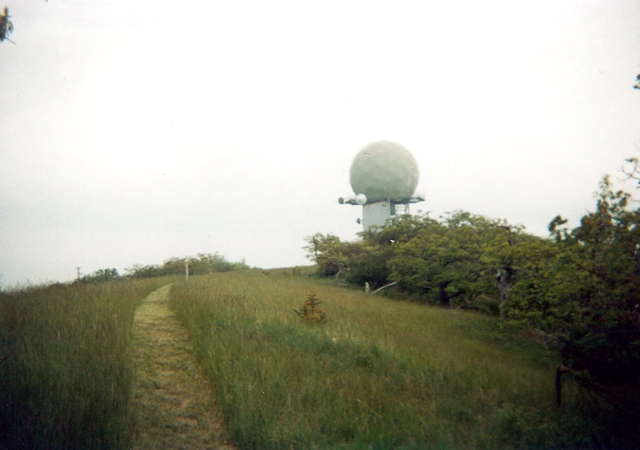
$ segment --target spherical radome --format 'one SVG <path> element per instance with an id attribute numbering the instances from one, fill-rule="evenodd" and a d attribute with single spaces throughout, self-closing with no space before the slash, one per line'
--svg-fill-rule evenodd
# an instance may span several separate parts
<path id="1" fill-rule="evenodd" d="M 418 184 L 419 174 L 418 164 L 410 152 L 404 146 L 388 141 L 378 141 L 366 146 L 355 156 L 350 169 L 350 183 L 355 194 L 365 194 L 369 202 L 387 199 L 400 199 L 412 197 Z"/>

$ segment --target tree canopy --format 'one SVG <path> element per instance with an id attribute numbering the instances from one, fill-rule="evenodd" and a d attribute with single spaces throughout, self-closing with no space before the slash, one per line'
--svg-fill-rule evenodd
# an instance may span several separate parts
<path id="1" fill-rule="evenodd" d="M 436 220 L 427 215 L 396 217 L 381 229 L 361 233 L 361 239 L 354 242 L 342 242 L 337 236 L 317 234 L 306 239 L 309 257 L 316 262 L 319 275 L 332 276 L 342 273 L 346 281 L 362 286 L 366 283 L 375 288 L 396 281 L 393 295 L 438 306 L 468 309 L 499 316 L 506 322 L 520 323 L 540 331 L 549 342 L 555 343 L 563 369 L 572 373 L 589 387 L 602 390 L 602 386 L 640 385 L 640 209 L 630 202 L 630 194 L 614 189 L 609 178 L 604 177 L 595 196 L 595 209 L 585 214 L 576 228 L 569 228 L 565 219 L 559 216 L 550 221 L 548 239 L 526 233 L 524 227 L 462 211 L 455 211 Z M 637 160 L 631 158 L 627 176 L 638 179 Z"/>
<path id="2" fill-rule="evenodd" d="M 183 275 L 188 262 L 189 275 L 207 274 L 217 272 L 226 272 L 248 268 L 246 263 L 243 258 L 238 262 L 230 262 L 223 256 L 217 253 L 201 253 L 191 257 L 181 258 L 170 258 L 160 265 L 143 265 L 137 264 L 125 269 L 127 276 L 133 278 L 144 278 L 169 275 Z"/>

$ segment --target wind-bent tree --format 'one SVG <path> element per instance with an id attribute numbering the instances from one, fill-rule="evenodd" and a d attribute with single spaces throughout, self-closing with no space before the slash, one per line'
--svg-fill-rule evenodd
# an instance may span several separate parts
<path id="1" fill-rule="evenodd" d="M 376 289 L 389 285 L 391 281 L 392 270 L 390 264 L 400 246 L 414 238 L 425 230 L 436 221 L 427 216 L 417 216 L 406 215 L 392 218 L 385 227 L 373 231 L 369 230 L 362 232 L 361 252 L 351 261 L 350 270 L 348 281 L 361 286 L 368 282 L 371 288 Z"/>
<path id="2" fill-rule="evenodd" d="M 494 221 L 465 212 L 458 211 L 452 214 L 441 222 L 434 221 L 405 243 L 399 244 L 394 257 L 390 262 L 393 272 L 392 278 L 400 281 L 403 288 L 412 293 L 419 295 L 428 302 L 447 307 L 452 306 L 474 308 L 490 297 L 496 298 L 497 294 L 494 275 L 497 271 L 496 262 L 486 258 L 490 245 L 496 241 L 496 235 L 504 233 Z M 491 309 L 497 312 L 495 301 Z"/>
<path id="3" fill-rule="evenodd" d="M 361 252 L 361 246 L 359 243 L 343 242 L 337 236 L 330 234 L 325 235 L 321 233 L 318 233 L 305 239 L 308 245 L 302 248 L 307 251 L 307 257 L 315 262 L 317 266 L 318 274 L 325 276 L 333 276 L 337 279 L 349 272 L 351 262 L 357 254 Z"/>
<path id="4" fill-rule="evenodd" d="M 602 181 L 597 196 L 596 209 L 583 217 L 579 226 L 571 230 L 562 227 L 567 222 L 559 216 L 550 224 L 550 230 L 554 235 L 560 252 L 553 275 L 556 285 L 547 285 L 547 290 L 551 295 L 563 299 L 555 308 L 555 333 L 560 341 L 563 364 L 589 387 L 600 393 L 610 393 L 613 387 L 638 386 L 640 379 L 640 209 L 629 209 L 630 194 L 613 190 L 609 180 L 606 176 Z M 626 391 L 625 395 L 607 398 L 624 405 L 630 393 Z M 550 280 L 539 280 L 544 284 L 548 284 Z"/>

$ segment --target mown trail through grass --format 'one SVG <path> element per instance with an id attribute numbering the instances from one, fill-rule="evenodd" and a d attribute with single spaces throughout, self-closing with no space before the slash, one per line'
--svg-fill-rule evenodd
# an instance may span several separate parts
<path id="1" fill-rule="evenodd" d="M 212 399 L 210 383 L 204 379 L 198 366 L 186 331 L 169 307 L 168 300 L 171 285 L 167 285 L 150 294 L 136 310 L 133 329 L 134 337 L 134 361 L 135 367 L 133 411 L 134 425 L 133 448 L 233 448 L 223 427 L 221 419 Z"/>

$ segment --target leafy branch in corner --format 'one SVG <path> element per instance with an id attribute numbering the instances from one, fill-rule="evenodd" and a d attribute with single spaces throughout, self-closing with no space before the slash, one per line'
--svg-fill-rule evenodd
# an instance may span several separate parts
<path id="1" fill-rule="evenodd" d="M 15 44 L 16 43 L 7 36 L 13 32 L 13 23 L 11 22 L 8 8 L 5 5 L 3 13 L 0 17 L 0 42 L 6 40 Z"/>

